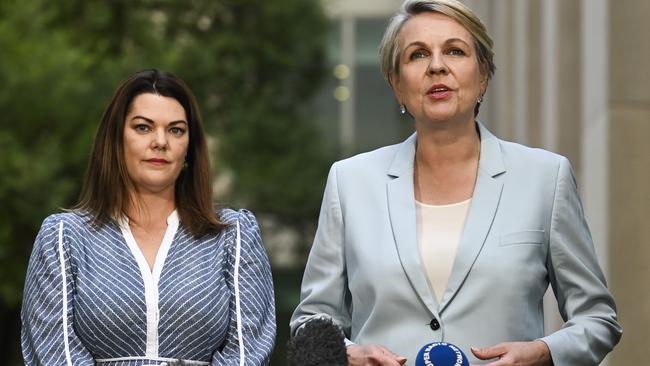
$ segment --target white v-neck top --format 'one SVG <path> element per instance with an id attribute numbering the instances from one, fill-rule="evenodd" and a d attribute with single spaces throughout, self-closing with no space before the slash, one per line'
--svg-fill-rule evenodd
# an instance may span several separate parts
<path id="1" fill-rule="evenodd" d="M 167 217 L 167 228 L 154 261 L 154 265 L 151 271 L 148 263 L 136 241 L 130 228 L 128 217 L 123 217 L 119 224 L 122 234 L 128 246 L 138 265 L 144 283 L 144 287 L 146 306 L 147 332 L 146 355 L 149 357 L 155 357 L 158 353 L 158 340 L 159 306 L 158 308 L 159 296 L 159 284 L 161 272 L 172 242 L 178 228 L 179 222 L 177 211 L 175 210 Z"/>
<path id="2" fill-rule="evenodd" d="M 440 304 L 442 300 L 450 276 L 453 264 L 457 251 L 468 210 L 471 202 L 471 198 L 461 202 L 445 205 L 429 205 L 416 201 L 417 242 L 425 272 L 427 276 L 433 294 Z"/>

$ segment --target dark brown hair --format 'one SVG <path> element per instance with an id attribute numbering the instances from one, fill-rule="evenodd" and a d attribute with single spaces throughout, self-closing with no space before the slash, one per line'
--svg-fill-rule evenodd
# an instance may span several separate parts
<path id="1" fill-rule="evenodd" d="M 133 203 L 129 191 L 135 188 L 127 172 L 124 154 L 124 128 L 126 116 L 134 98 L 141 94 L 150 93 L 173 98 L 181 104 L 187 116 L 189 133 L 189 144 L 186 159 L 187 166 L 182 170 L 175 183 L 175 203 L 181 223 L 196 237 L 221 231 L 226 225 L 219 220 L 212 204 L 212 185 L 208 150 L 201 117 L 196 99 L 184 81 L 167 72 L 155 69 L 151 69 L 138 72 L 122 82 L 113 95 L 101 119 L 95 138 L 79 202 L 74 209 L 90 212 L 94 217 L 95 224 L 102 226 L 112 219 L 128 216 L 127 210 Z"/>

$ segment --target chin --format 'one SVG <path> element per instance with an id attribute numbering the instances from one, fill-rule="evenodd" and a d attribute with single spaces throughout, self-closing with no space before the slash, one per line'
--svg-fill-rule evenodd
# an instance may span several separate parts
<path id="1" fill-rule="evenodd" d="M 438 125 L 447 123 L 452 121 L 456 118 L 454 114 L 436 114 L 434 115 L 427 115 L 421 120 L 426 124 L 431 124 Z"/>
<path id="2" fill-rule="evenodd" d="M 443 110 L 439 109 L 434 111 L 426 111 L 423 116 L 422 120 L 431 123 L 436 123 L 438 124 L 450 122 L 465 121 L 474 121 L 473 109 L 470 111 L 463 112 L 456 109 L 450 110 Z"/>
<path id="3" fill-rule="evenodd" d="M 438 121 L 442 121 L 446 120 L 451 119 L 457 114 L 457 110 L 454 108 L 449 108 L 451 106 L 439 105 L 437 106 L 430 106 L 422 110 L 422 116 L 421 116 L 423 120 Z"/>
<path id="4" fill-rule="evenodd" d="M 175 184 L 175 179 L 171 179 L 167 177 L 163 179 L 153 179 L 149 176 L 148 178 L 142 179 L 133 183 L 139 188 L 137 189 L 152 192 L 161 192 L 167 190 L 170 186 L 173 188 Z"/>

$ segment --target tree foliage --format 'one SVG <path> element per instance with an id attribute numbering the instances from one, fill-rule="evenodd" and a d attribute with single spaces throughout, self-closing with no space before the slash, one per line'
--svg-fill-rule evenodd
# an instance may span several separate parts
<path id="1" fill-rule="evenodd" d="M 19 305 L 27 259 L 37 230 L 44 216 L 75 203 L 95 130 L 103 109 L 118 82 L 139 69 L 157 67 L 170 71 L 186 80 L 198 98 L 208 130 L 214 138 L 214 162 L 217 173 L 229 171 L 234 178 L 230 195 L 220 199 L 277 217 L 285 223 L 299 228 L 315 220 L 328 161 L 315 126 L 310 120 L 306 106 L 320 84 L 325 66 L 323 51 L 326 21 L 316 0 L 193 0 L 183 1 L 161 0 L 65 0 L 50 2 L 44 0 L 14 1 L 0 1 L 0 106 L 0 168 L 0 301 L 10 306 Z"/>

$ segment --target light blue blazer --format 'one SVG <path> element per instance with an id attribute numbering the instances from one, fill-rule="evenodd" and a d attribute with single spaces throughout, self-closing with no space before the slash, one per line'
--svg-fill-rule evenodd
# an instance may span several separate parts
<path id="1" fill-rule="evenodd" d="M 541 339 L 547 343 L 556 366 L 597 365 L 619 340 L 622 330 L 617 321 L 615 306 L 598 263 L 569 162 L 562 156 L 498 139 L 478 122 L 481 139 L 481 150 L 476 186 L 447 288 L 439 303 L 432 295 L 417 246 L 413 167 L 417 137 L 416 133 L 400 144 L 386 147 L 337 162 L 331 167 L 325 191 L 316 235 L 303 278 L 300 303 L 291 320 L 292 333 L 314 316 L 329 316 L 342 326 L 348 339 L 359 344 L 378 343 L 409 359 L 407 365 L 413 365 L 419 348 L 430 341 L 446 341 L 461 346 L 472 362 L 481 363 L 471 355 L 470 346 L 485 347 L 508 341 L 527 341 Z M 565 325 L 558 331 L 544 337 L 543 296 L 550 283 L 555 293 Z"/>

